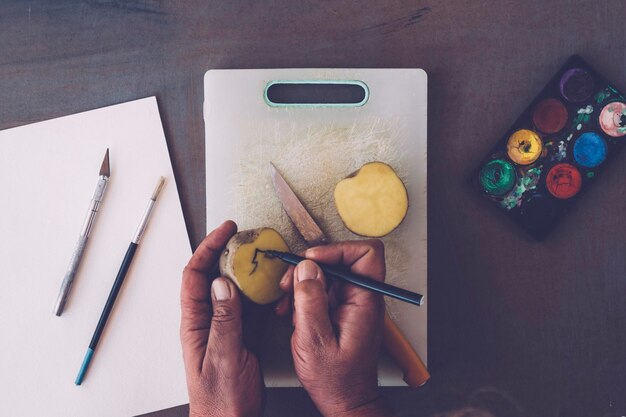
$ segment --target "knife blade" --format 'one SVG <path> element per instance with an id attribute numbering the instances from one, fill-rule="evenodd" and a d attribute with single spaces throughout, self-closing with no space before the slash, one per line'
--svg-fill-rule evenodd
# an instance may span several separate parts
<path id="1" fill-rule="evenodd" d="M 294 192 L 277 169 L 274 164 L 270 162 L 270 173 L 274 188 L 285 211 L 297 229 L 309 246 L 317 246 L 325 244 L 329 242 L 325 235 L 310 215 Z"/>
<path id="2" fill-rule="evenodd" d="M 430 379 L 430 375 L 424 363 L 401 331 L 393 321 L 387 312 L 385 312 L 383 335 L 383 346 L 394 362 L 403 371 L 403 378 L 409 387 L 418 387 L 423 385 Z M 284 209 L 298 231 L 302 236 L 309 246 L 317 246 L 329 243 L 328 239 L 275 166 L 270 161 L 270 174 L 277 195 Z"/>

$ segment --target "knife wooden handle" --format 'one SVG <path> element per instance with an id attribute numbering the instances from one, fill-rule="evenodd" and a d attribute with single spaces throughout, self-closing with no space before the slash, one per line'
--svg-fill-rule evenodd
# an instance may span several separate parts
<path id="1" fill-rule="evenodd" d="M 403 378 L 407 385 L 414 388 L 424 385 L 430 378 L 430 374 L 421 359 L 412 347 L 402 332 L 393 321 L 387 312 L 385 312 L 383 335 L 383 346 L 392 359 L 403 372 Z"/>

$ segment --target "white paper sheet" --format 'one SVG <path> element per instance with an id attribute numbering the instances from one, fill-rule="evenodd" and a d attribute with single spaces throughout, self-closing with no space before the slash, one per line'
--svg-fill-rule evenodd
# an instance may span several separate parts
<path id="1" fill-rule="evenodd" d="M 179 299 L 181 271 L 192 254 L 155 97 L 144 99 L 0 132 L 0 317 L 0 416 L 129 416 L 188 403 L 178 331 L 180 318 Z M 143 240 L 140 245 L 82 385 L 74 385 L 75 378 L 122 260 L 160 175 L 166 176 L 165 187 L 159 197 Z M 53 306 L 98 178 L 98 173 L 106 148 L 110 148 L 111 179 L 63 315 L 53 316 Z"/>

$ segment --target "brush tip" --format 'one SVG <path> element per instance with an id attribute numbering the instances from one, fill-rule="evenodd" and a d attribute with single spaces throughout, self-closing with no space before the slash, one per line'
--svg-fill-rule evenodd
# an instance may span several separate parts
<path id="1" fill-rule="evenodd" d="M 161 176 L 160 177 L 156 187 L 151 197 L 152 200 L 156 201 L 156 200 L 162 189 L 164 185 L 165 179 L 165 177 Z"/>

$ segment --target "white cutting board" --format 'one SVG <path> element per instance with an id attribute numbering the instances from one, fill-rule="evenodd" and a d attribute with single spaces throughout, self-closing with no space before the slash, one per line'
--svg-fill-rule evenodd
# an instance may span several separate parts
<path id="1" fill-rule="evenodd" d="M 388 282 L 426 295 L 427 283 L 427 75 L 421 69 L 266 69 L 262 70 L 209 70 L 205 76 L 205 94 L 207 230 L 211 230 L 228 218 L 235 220 L 242 229 L 265 226 L 273 227 L 285 235 L 292 250 L 302 249 L 304 244 L 283 212 L 271 186 L 268 162 L 273 161 L 316 220 L 333 241 L 360 238 L 345 230 L 335 213 L 332 193 L 335 183 L 366 162 L 376 160 L 391 163 L 406 183 L 410 202 L 409 212 L 400 227 L 385 238 Z M 265 93 L 267 86 L 276 81 L 363 82 L 368 93 L 364 104 L 345 106 L 275 106 L 268 102 Z M 267 386 L 298 386 L 289 351 L 290 321 L 274 320 L 265 341 L 264 374 Z M 388 310 L 423 360 L 427 357 L 427 299 L 421 308 L 386 298 Z M 379 368 L 379 384 L 388 386 L 405 385 L 400 371 L 383 356 Z"/>

